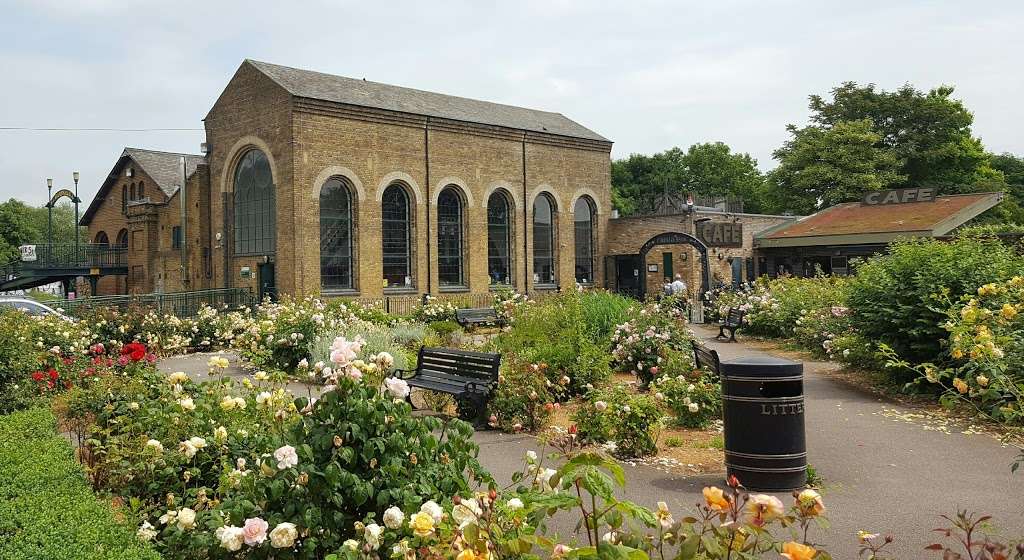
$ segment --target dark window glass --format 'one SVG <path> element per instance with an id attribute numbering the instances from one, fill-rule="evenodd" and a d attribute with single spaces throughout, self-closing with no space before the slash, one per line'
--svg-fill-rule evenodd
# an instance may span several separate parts
<path id="1" fill-rule="evenodd" d="M 134 201 L 137 198 L 136 193 L 136 185 L 137 184 L 133 183 L 130 186 L 130 199 Z"/>
<path id="2" fill-rule="evenodd" d="M 276 220 L 276 208 L 275 191 L 269 162 L 265 154 L 258 150 L 250 150 L 241 159 L 235 172 L 234 211 L 234 254 L 266 254 L 275 252 Z"/>
<path id="3" fill-rule="evenodd" d="M 140 182 L 138 185 L 137 193 L 137 197 L 140 199 L 144 198 L 144 182 Z"/>
<path id="4" fill-rule="evenodd" d="M 462 203 L 458 192 L 453 187 L 447 187 L 440 194 L 438 198 L 438 275 L 440 286 L 459 286 L 464 284 L 463 277 L 463 246 Z"/>
<path id="5" fill-rule="evenodd" d="M 122 189 L 122 213 L 125 214 L 127 213 L 128 191 L 128 186 L 123 184 Z"/>
<path id="6" fill-rule="evenodd" d="M 101 230 L 96 236 L 94 242 L 95 244 L 105 246 L 109 246 L 109 241 L 108 237 L 106 233 Z"/>
<path id="7" fill-rule="evenodd" d="M 672 282 L 674 274 L 673 267 L 673 253 L 669 252 L 663 252 L 663 276 L 666 282 Z"/>
<path id="8" fill-rule="evenodd" d="M 555 245 L 554 226 L 554 213 L 553 204 L 548 195 L 542 194 L 535 200 L 533 210 L 533 253 L 534 281 L 538 284 L 555 284 L 556 276 L 554 264 L 554 249 Z"/>
<path id="9" fill-rule="evenodd" d="M 386 188 L 382 198 L 382 255 L 383 277 L 390 287 L 400 287 L 412 284 L 411 279 L 411 231 L 409 198 L 404 187 L 396 183 Z"/>
<path id="10" fill-rule="evenodd" d="M 352 229 L 352 213 L 351 192 L 348 183 L 339 178 L 331 178 L 322 187 L 319 195 L 320 213 L 320 256 L 321 290 L 348 289 L 353 288 Z"/>
<path id="11" fill-rule="evenodd" d="M 118 247 L 124 248 L 128 248 L 128 233 L 126 229 L 121 229 L 117 236 L 116 243 Z"/>
<path id="12" fill-rule="evenodd" d="M 582 197 L 575 202 L 574 213 L 575 255 L 575 278 L 577 283 L 588 284 L 594 282 L 594 251 L 593 228 L 593 207 L 587 197 Z"/>
<path id="13" fill-rule="evenodd" d="M 172 249 L 180 249 L 182 245 L 182 231 L 180 226 L 172 226 Z"/>
<path id="14" fill-rule="evenodd" d="M 507 195 L 501 192 L 496 192 L 490 195 L 487 208 L 488 228 L 488 272 L 491 284 L 501 284 L 510 285 L 512 281 L 511 258 L 512 241 L 511 236 L 511 207 Z"/>

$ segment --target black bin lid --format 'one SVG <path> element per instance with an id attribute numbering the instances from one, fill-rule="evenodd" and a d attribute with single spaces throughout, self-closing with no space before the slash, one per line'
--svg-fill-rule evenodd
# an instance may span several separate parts
<path id="1" fill-rule="evenodd" d="M 747 356 L 719 362 L 722 374 L 727 376 L 764 377 L 795 376 L 803 374 L 803 363 L 773 356 L 762 356 Z"/>

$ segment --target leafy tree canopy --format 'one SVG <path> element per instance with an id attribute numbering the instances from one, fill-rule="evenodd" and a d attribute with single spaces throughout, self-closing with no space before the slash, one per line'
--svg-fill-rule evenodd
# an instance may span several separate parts
<path id="1" fill-rule="evenodd" d="M 728 145 L 721 142 L 693 144 L 686 152 L 677 147 L 652 155 L 633 154 L 626 158 L 612 162 L 611 174 L 613 203 L 625 216 L 650 209 L 656 196 L 667 190 L 671 193 L 695 193 L 705 195 L 735 196 L 744 200 L 746 211 L 758 211 L 760 193 L 764 180 L 755 159 L 746 153 L 733 153 Z"/>
<path id="2" fill-rule="evenodd" d="M 0 264 L 20 257 L 19 246 L 25 244 L 40 244 L 46 242 L 47 232 L 47 210 L 45 206 L 35 207 L 13 198 L 0 204 Z M 69 243 L 74 241 L 74 208 L 68 203 L 56 205 L 53 211 L 53 237 L 55 243 Z M 89 241 L 82 236 L 82 243 Z"/>

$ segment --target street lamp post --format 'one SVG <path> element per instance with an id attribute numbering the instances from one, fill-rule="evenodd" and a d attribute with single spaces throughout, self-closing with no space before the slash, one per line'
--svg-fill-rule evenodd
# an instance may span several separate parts
<path id="1" fill-rule="evenodd" d="M 52 200 L 52 196 L 53 178 L 47 178 L 48 198 L 47 206 L 48 212 L 47 242 L 47 258 L 49 258 L 49 253 L 52 252 L 52 211 L 53 207 Z"/>
<path id="2" fill-rule="evenodd" d="M 75 207 L 75 221 L 74 225 L 75 235 L 75 247 L 76 265 L 80 263 L 79 248 L 79 239 L 80 235 L 79 228 L 79 204 L 80 200 L 78 196 L 78 186 L 80 175 L 79 171 L 73 171 L 73 179 L 75 187 L 75 195 L 74 199 Z"/>

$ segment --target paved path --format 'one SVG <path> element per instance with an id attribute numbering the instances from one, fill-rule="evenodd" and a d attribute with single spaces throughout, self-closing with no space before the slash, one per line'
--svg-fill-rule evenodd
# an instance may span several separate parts
<path id="1" fill-rule="evenodd" d="M 940 525 L 939 513 L 953 513 L 958 508 L 992 514 L 1004 535 L 1024 536 L 1024 472 L 1013 476 L 1008 470 L 1016 451 L 983 434 L 966 435 L 956 429 L 938 430 L 919 422 L 906 422 L 900 415 L 915 411 L 859 390 L 822 374 L 837 365 L 832 363 L 805 361 L 806 424 L 809 460 L 824 479 L 824 494 L 832 529 L 817 531 L 813 539 L 827 546 L 837 560 L 857 558 L 856 531 L 891 532 L 897 537 L 891 555 L 897 558 L 930 558 L 922 549 L 932 541 L 932 529 Z M 648 466 L 627 466 L 626 498 L 650 506 L 663 499 L 679 517 L 701 500 L 701 489 L 708 484 L 722 485 L 721 475 L 677 475 Z M 480 459 L 500 484 L 522 467 L 522 458 L 528 449 L 542 450 L 531 436 L 481 432 L 474 436 L 481 448 Z M 159 366 L 167 372 L 182 370 L 206 379 L 206 355 L 195 355 L 164 359 Z M 765 353 L 742 343 L 730 344 L 713 341 L 713 331 L 697 327 L 698 334 L 725 359 Z M 567 519 L 554 525 L 564 534 L 571 531 L 573 522 Z M 308 386 L 296 384 L 289 387 L 297 394 L 305 394 Z M 234 377 L 246 374 L 235 365 L 226 372 Z M 789 505 L 791 497 L 779 495 Z"/>

